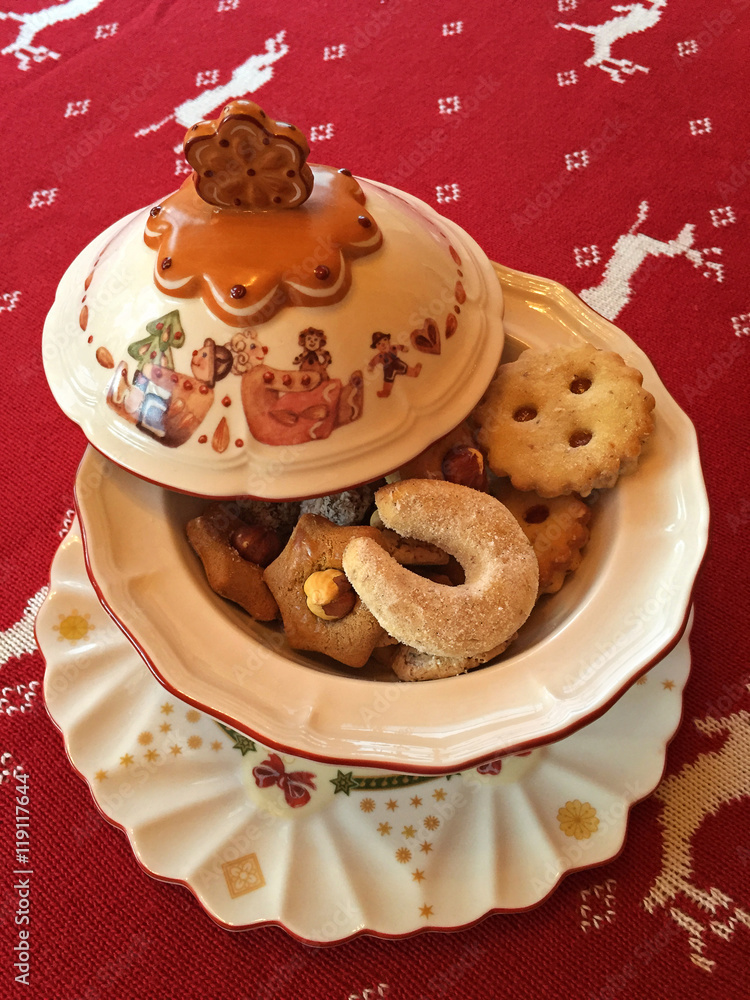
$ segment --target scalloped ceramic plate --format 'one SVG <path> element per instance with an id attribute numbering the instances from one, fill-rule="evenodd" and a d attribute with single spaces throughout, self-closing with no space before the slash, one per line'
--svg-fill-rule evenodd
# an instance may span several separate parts
<path id="1" fill-rule="evenodd" d="M 45 696 L 50 715 L 62 731 L 71 763 L 87 782 L 97 805 L 106 818 L 126 832 L 139 863 L 154 877 L 186 885 L 213 919 L 232 930 L 275 924 L 307 943 L 329 944 L 366 933 L 389 937 L 465 927 L 494 912 L 524 910 L 546 899 L 567 872 L 611 861 L 623 847 L 629 808 L 652 791 L 663 773 L 666 745 L 678 727 L 690 660 L 687 636 L 602 718 L 559 743 L 458 775 L 418 777 L 365 770 L 349 773 L 312 762 L 282 760 L 165 692 L 100 606 L 85 572 L 79 527 L 75 522 L 52 564 L 50 592 L 36 620 L 37 639 L 46 661 Z M 286 809 L 279 774 L 299 783 L 299 765 L 305 765 L 312 797 L 300 807 Z"/>
<path id="2" fill-rule="evenodd" d="M 693 426 L 665 389 L 645 354 L 623 333 L 557 283 L 497 267 L 506 303 L 507 358 L 525 346 L 588 342 L 617 351 L 644 373 L 644 385 L 656 396 L 656 431 L 646 445 L 638 471 L 599 496 L 592 522 L 592 536 L 581 565 L 559 593 L 541 600 L 507 655 L 498 662 L 463 676 L 407 685 L 374 670 L 354 672 L 289 649 L 281 633 L 255 624 L 244 612 L 215 595 L 207 585 L 201 564 L 187 543 L 183 526 L 202 508 L 202 502 L 164 490 L 125 473 L 89 448 L 80 468 L 75 488 L 89 571 L 102 600 L 163 683 L 175 695 L 271 747 L 308 758 L 407 771 L 443 773 L 560 738 L 604 711 L 638 676 L 672 648 L 684 629 L 694 579 L 706 546 L 708 510 Z"/>

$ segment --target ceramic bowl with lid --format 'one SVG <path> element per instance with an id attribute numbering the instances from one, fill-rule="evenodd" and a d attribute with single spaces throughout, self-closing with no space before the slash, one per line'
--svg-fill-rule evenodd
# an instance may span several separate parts
<path id="1" fill-rule="evenodd" d="M 355 179 L 347 170 L 306 164 L 307 142 L 295 127 L 273 121 L 254 103 L 239 100 L 227 106 L 218 120 L 196 124 L 186 135 L 185 150 L 193 171 L 177 192 L 115 224 L 85 249 L 64 275 L 44 330 L 45 369 L 54 396 L 96 448 L 126 470 L 165 487 L 201 496 L 249 496 L 274 500 L 323 495 L 378 478 L 403 464 L 459 423 L 479 400 L 497 365 L 503 348 L 502 292 L 488 258 L 465 232 L 422 202 L 385 184 Z"/>

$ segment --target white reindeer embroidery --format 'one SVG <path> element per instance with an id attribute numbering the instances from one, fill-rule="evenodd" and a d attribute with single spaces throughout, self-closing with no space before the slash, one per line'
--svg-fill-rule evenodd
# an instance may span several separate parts
<path id="1" fill-rule="evenodd" d="M 648 202 L 640 202 L 637 220 L 626 233 L 620 236 L 613 247 L 613 254 L 607 263 L 602 279 L 599 284 L 583 290 L 579 293 L 580 297 L 607 319 L 613 320 L 632 298 L 634 274 L 648 256 L 686 257 L 696 268 L 703 268 L 703 277 L 715 277 L 718 282 L 723 281 L 723 265 L 706 259 L 709 254 L 721 254 L 722 250 L 718 247 L 698 249 L 694 248 L 695 225 L 686 224 L 674 239 L 665 242 L 638 232 L 638 228 L 648 215 Z"/>
<path id="2" fill-rule="evenodd" d="M 722 806 L 750 795 L 750 772 L 746 766 L 750 754 L 750 713 L 743 710 L 724 718 L 695 719 L 697 728 L 708 736 L 724 733 L 729 735 L 719 750 L 700 754 L 693 763 L 685 764 L 679 773 L 666 777 L 653 795 L 664 803 L 660 821 L 663 831 L 662 869 L 644 900 L 644 907 L 652 914 L 659 907 L 667 908 L 674 922 L 688 933 L 691 962 L 706 971 L 712 971 L 716 963 L 705 955 L 707 944 L 703 934 L 709 930 L 725 940 L 730 939 L 739 923 L 750 929 L 750 914 L 735 903 L 731 897 L 716 887 L 702 888 L 694 883 L 692 839 L 707 816 L 716 814 Z M 702 922 L 674 905 L 678 895 L 688 900 L 706 920 Z"/>
<path id="3" fill-rule="evenodd" d="M 614 82 L 625 83 L 623 74 L 632 75 L 637 71 L 648 73 L 650 68 L 635 63 L 627 59 L 617 59 L 612 56 L 611 50 L 614 43 L 630 34 L 643 31 L 655 25 L 660 19 L 662 9 L 667 5 L 667 0 L 647 0 L 648 4 L 638 3 L 627 5 L 614 5 L 611 9 L 621 15 L 597 25 L 586 26 L 573 23 L 557 23 L 555 27 L 571 30 L 578 30 L 590 35 L 593 40 L 594 54 L 583 64 L 587 67 L 597 67 L 609 74 Z"/>
<path id="4" fill-rule="evenodd" d="M 289 52 L 289 48 L 284 40 L 287 33 L 283 30 L 275 36 L 266 40 L 264 51 L 251 56 L 233 71 L 229 81 L 213 88 L 202 91 L 197 97 L 186 100 L 160 121 L 137 131 L 134 136 L 141 137 L 156 131 L 169 122 L 173 121 L 185 128 L 205 118 L 216 108 L 231 98 L 238 98 L 257 90 L 273 77 L 273 64 Z M 175 153 L 181 153 L 182 143 L 175 147 Z"/>
<path id="5" fill-rule="evenodd" d="M 21 26 L 16 40 L 1 50 L 0 54 L 5 55 L 14 54 L 19 61 L 18 68 L 25 71 L 29 69 L 31 61 L 39 63 L 48 58 L 59 59 L 61 54 L 42 46 L 35 46 L 31 44 L 38 33 L 51 25 L 76 18 L 93 10 L 101 4 L 104 0 L 68 0 L 66 2 L 31 13 L 0 12 L 0 20 L 10 20 L 19 22 Z"/>

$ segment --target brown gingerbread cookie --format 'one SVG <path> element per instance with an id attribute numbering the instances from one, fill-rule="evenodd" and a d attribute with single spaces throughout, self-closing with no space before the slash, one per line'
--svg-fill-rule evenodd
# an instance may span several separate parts
<path id="1" fill-rule="evenodd" d="M 271 621 L 278 617 L 278 606 L 263 579 L 263 565 L 270 554 L 278 550 L 278 536 L 271 530 L 257 527 L 255 531 L 224 505 L 216 503 L 209 506 L 204 513 L 188 522 L 186 529 L 188 540 L 202 562 L 210 586 L 217 594 L 238 604 L 257 621 Z"/>
<path id="2" fill-rule="evenodd" d="M 501 366 L 474 415 L 479 425 L 478 441 L 488 452 L 490 468 L 499 476 L 509 476 L 516 489 L 537 491 L 544 498 L 576 492 L 585 497 L 594 489 L 614 486 L 619 476 L 635 469 L 643 444 L 653 430 L 654 397 L 642 387 L 642 373 L 626 364 L 620 355 L 585 345 L 578 347 L 557 347 L 546 351 L 529 349 L 523 352 L 517 361 Z"/>
<path id="3" fill-rule="evenodd" d="M 306 163 L 310 148 L 305 137 L 294 125 L 275 122 L 255 102 L 239 100 L 226 105 L 218 119 L 193 125 L 186 134 L 184 142 L 185 156 L 195 172 L 195 187 L 202 200 L 220 208 L 234 208 L 253 212 L 297 207 L 309 197 L 313 186 L 313 173 Z"/>
<path id="4" fill-rule="evenodd" d="M 578 568 L 582 557 L 582 550 L 588 541 L 590 533 L 588 525 L 591 517 L 591 509 L 575 494 L 554 498 L 544 498 L 533 492 L 522 492 L 505 485 L 499 487 L 495 495 L 514 515 L 532 545 L 539 564 L 539 594 L 556 593 L 562 586 L 567 574 Z"/>
<path id="5" fill-rule="evenodd" d="M 454 657 L 435 655 L 422 652 L 404 644 L 400 644 L 389 658 L 388 663 L 398 678 L 403 681 L 423 681 L 455 676 L 486 663 L 498 656 L 507 648 L 516 636 L 514 635 L 493 649 L 474 657 Z"/>
<path id="6" fill-rule="evenodd" d="M 442 479 L 487 492 L 488 482 L 484 456 L 475 441 L 469 423 L 464 421 L 400 468 L 398 474 L 400 479 Z"/>
<path id="7" fill-rule="evenodd" d="M 292 648 L 323 653 L 351 667 L 363 667 L 375 647 L 386 643 L 387 636 L 372 614 L 352 590 L 342 568 L 343 551 L 351 540 L 363 537 L 379 545 L 380 535 L 377 529 L 367 526 L 337 526 L 318 514 L 302 514 L 283 553 L 265 569 L 264 579 L 279 605 L 287 639 Z"/>

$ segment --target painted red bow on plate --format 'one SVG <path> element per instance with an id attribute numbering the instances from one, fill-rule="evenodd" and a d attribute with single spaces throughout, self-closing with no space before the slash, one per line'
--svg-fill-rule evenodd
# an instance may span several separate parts
<path id="1" fill-rule="evenodd" d="M 311 772 L 297 771 L 287 774 L 282 759 L 276 754 L 272 752 L 267 760 L 253 768 L 253 775 L 259 788 L 265 788 L 277 784 L 283 791 L 287 804 L 293 808 L 304 806 L 311 798 L 309 789 L 316 790 L 314 781 L 315 774 Z"/>

